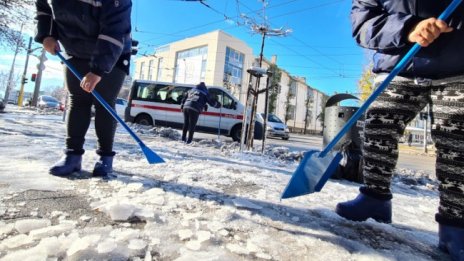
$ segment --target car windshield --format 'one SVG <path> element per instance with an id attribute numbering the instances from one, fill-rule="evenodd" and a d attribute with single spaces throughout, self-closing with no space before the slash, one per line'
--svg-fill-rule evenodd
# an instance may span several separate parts
<path id="1" fill-rule="evenodd" d="M 268 116 L 268 120 L 269 122 L 282 123 L 282 122 L 277 116 L 273 114 L 269 114 Z M 263 115 L 262 115 L 263 117 L 265 116 Z"/>
<path id="2" fill-rule="evenodd" d="M 57 102 L 59 101 L 54 98 L 50 96 L 42 96 L 42 100 L 46 101 L 47 102 L 54 102 L 59 103 Z"/>

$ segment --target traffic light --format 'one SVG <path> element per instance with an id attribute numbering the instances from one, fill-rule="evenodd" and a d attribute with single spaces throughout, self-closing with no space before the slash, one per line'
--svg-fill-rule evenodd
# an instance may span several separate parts
<path id="1" fill-rule="evenodd" d="M 29 80 L 25 77 L 23 77 L 22 82 L 22 84 L 26 84 L 28 81 Z"/>
<path id="2" fill-rule="evenodd" d="M 31 75 L 31 81 L 35 82 L 37 75 L 38 74 L 34 73 Z"/>
<path id="3" fill-rule="evenodd" d="M 131 50 L 131 55 L 136 55 L 138 51 L 138 47 L 137 47 L 139 43 L 139 41 L 132 39 Z"/>

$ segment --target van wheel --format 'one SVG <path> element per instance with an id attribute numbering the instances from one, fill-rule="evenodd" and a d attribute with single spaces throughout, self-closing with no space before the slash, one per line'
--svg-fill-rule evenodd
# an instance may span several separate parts
<path id="1" fill-rule="evenodd" d="M 231 132 L 231 135 L 230 135 L 233 140 L 233 141 L 238 142 L 240 142 L 241 136 L 241 132 L 242 128 L 240 127 L 243 125 L 238 125 L 234 127 Z"/>
<path id="2" fill-rule="evenodd" d="M 154 126 L 153 125 L 153 121 L 151 117 L 149 115 L 145 114 L 140 114 L 142 115 L 138 115 L 135 120 L 135 123 L 142 125 Z"/>

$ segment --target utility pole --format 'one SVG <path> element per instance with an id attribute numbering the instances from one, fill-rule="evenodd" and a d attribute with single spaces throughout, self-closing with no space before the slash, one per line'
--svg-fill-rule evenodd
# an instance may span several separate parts
<path id="1" fill-rule="evenodd" d="M 317 114 L 318 108 L 318 103 L 319 99 L 318 97 L 319 93 L 320 92 L 316 91 L 316 101 L 315 106 L 316 104 L 315 108 L 314 121 L 314 134 L 318 133 L 317 132 L 317 124 L 318 112 Z"/>
<path id="2" fill-rule="evenodd" d="M 21 85 L 18 100 L 18 106 L 20 106 L 20 108 L 23 104 L 24 88 L 24 86 L 27 81 L 27 70 L 29 58 L 29 55 L 31 51 L 32 39 L 32 37 L 30 37 L 27 49 L 27 53 L 26 58 L 24 70 L 22 77 Z"/>
<path id="3" fill-rule="evenodd" d="M 41 82 L 42 72 L 44 69 L 45 68 L 44 63 L 46 60 L 46 52 L 44 48 L 42 48 L 42 52 L 40 57 L 40 61 L 38 65 L 38 72 L 36 78 L 35 85 L 32 102 L 31 103 L 32 106 L 37 106 L 37 103 L 40 90 L 40 86 Z"/>
<path id="4" fill-rule="evenodd" d="M 8 104 L 9 96 L 10 92 L 12 88 L 12 83 L 13 79 L 15 62 L 17 55 L 19 51 L 21 40 L 23 24 L 21 24 L 21 27 L 19 36 L 16 42 L 16 47 L 13 60 L 9 74 L 7 87 L 4 96 L 5 104 Z"/>
<path id="5" fill-rule="evenodd" d="M 255 21 L 254 19 L 250 18 L 243 14 L 240 15 L 245 21 L 245 25 L 250 25 L 251 29 L 253 32 L 261 34 L 262 38 L 260 53 L 259 58 L 259 67 L 262 66 L 264 46 L 266 37 L 275 36 L 285 36 L 292 32 L 290 29 L 282 30 L 284 29 L 271 29 L 267 21 L 265 14 L 265 8 L 267 4 L 266 0 L 262 0 L 263 4 L 263 13 L 262 17 L 264 21 L 260 24 Z M 265 90 L 259 90 L 260 82 L 260 77 L 258 77 L 253 91 L 252 92 L 253 98 L 250 118 L 250 122 L 248 130 L 247 139 L 247 149 L 251 149 L 253 147 L 254 133 L 254 128 L 255 116 L 257 108 L 257 102 L 259 94 L 265 91 L 266 99 L 266 107 L 268 102 L 269 90 L 268 86 L 265 87 Z M 269 112 L 265 111 L 264 122 L 267 122 L 268 113 Z M 243 126 L 244 129 L 247 126 Z M 265 139 L 263 136 L 263 141 Z M 247 93 L 250 95 L 250 92 Z M 263 146 L 264 148 L 264 141 Z"/>

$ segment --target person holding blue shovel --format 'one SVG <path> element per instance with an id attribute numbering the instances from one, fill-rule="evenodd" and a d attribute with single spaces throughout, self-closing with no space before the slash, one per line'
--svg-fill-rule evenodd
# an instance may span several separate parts
<path id="1" fill-rule="evenodd" d="M 92 1 L 36 0 L 37 17 L 37 33 L 35 37 L 35 41 L 42 43 L 45 50 L 54 55 L 61 50 L 58 41 L 62 44 L 67 55 L 71 57 L 67 62 L 85 75 L 80 82 L 69 68 L 65 66 L 65 84 L 70 94 L 70 107 L 68 112 L 67 123 L 66 149 L 64 157 L 50 168 L 49 172 L 54 175 L 61 176 L 66 176 L 81 169 L 82 156 L 84 152 L 84 146 L 85 136 L 91 121 L 91 106 L 95 105 L 95 128 L 98 141 L 97 153 L 100 157 L 93 169 L 93 176 L 106 176 L 111 173 L 114 155 L 113 146 L 116 127 L 116 121 L 95 98 L 91 93 L 95 89 L 114 110 L 116 98 L 129 71 L 129 67 L 131 51 L 131 0 L 98 0 Z"/>
<path id="2" fill-rule="evenodd" d="M 365 184 L 360 189 L 360 194 L 353 200 L 337 204 L 336 213 L 344 218 L 355 221 L 362 221 L 372 218 L 380 222 L 392 223 L 392 194 L 390 188 L 392 178 L 398 157 L 398 140 L 403 135 L 406 125 L 414 119 L 419 112 L 429 104 L 432 121 L 432 135 L 436 148 L 436 174 L 439 181 L 440 201 L 438 212 L 435 217 L 439 225 L 439 248 L 451 255 L 454 260 L 464 261 L 464 46 L 464 7 L 462 3 L 446 21 L 436 19 L 451 1 L 412 0 L 383 1 L 379 0 L 353 0 L 351 14 L 353 35 L 359 46 L 376 51 L 373 58 L 373 71 L 376 75 L 374 82 L 377 87 L 415 42 L 423 47 L 400 74 L 393 79 L 388 87 L 371 105 L 365 115 L 363 146 L 364 165 L 363 170 Z"/>

